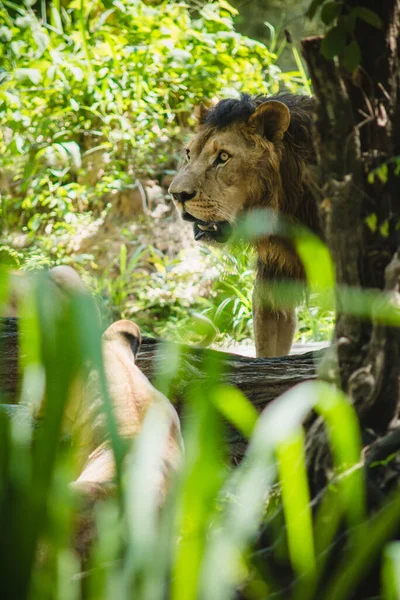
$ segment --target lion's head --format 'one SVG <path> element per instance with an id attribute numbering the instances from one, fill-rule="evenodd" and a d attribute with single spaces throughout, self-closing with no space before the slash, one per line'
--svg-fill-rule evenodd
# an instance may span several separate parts
<path id="1" fill-rule="evenodd" d="M 247 211 L 253 208 L 267 207 L 297 217 L 305 176 L 305 166 L 312 156 L 311 131 L 312 112 L 314 104 L 312 98 L 287 94 L 273 98 L 243 96 L 239 99 L 227 99 L 221 101 L 209 110 L 200 110 L 198 131 L 185 150 L 186 162 L 173 180 L 169 189 L 177 208 L 183 219 L 194 223 L 195 240 L 224 242 L 229 238 L 233 224 Z"/>

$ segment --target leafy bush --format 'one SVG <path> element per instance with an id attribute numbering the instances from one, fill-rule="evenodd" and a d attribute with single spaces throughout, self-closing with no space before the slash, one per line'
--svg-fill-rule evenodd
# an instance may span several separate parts
<path id="1" fill-rule="evenodd" d="M 3 192 L 1 218 L 10 225 L 27 225 L 30 231 L 43 231 L 45 224 L 52 221 L 74 222 L 75 213 L 104 207 L 108 192 L 133 185 L 139 175 L 159 173 L 174 167 L 180 142 L 194 105 L 204 99 L 241 90 L 252 92 L 277 90 L 279 69 L 273 64 L 274 57 L 264 45 L 236 33 L 233 26 L 234 9 L 224 0 L 219 0 L 195 9 L 184 3 L 163 1 L 155 6 L 139 0 L 124 0 L 106 3 L 71 0 L 61 7 L 59 2 L 49 2 L 50 23 L 30 9 L 6 2 L 13 10 L 0 6 L 0 59 L 2 65 L 0 95 L 0 149 L 3 158 L 1 187 Z"/>
<path id="2" fill-rule="evenodd" d="M 127 247 L 122 245 L 119 257 L 94 283 L 96 293 L 105 298 L 110 315 L 115 318 L 131 318 L 137 321 L 145 333 L 187 343 L 200 343 L 207 346 L 212 342 L 226 342 L 227 336 L 232 336 L 239 342 L 250 338 L 252 325 L 251 298 L 254 276 L 253 272 L 246 267 L 248 255 L 239 252 L 236 256 L 213 249 L 201 248 L 199 252 L 182 250 L 174 259 L 152 247 L 139 247 L 127 260 Z"/>
<path id="3" fill-rule="evenodd" d="M 235 246 L 234 253 L 214 248 L 201 247 L 200 252 L 182 251 L 173 259 L 151 246 L 141 246 L 128 258 L 126 245 L 122 243 L 119 255 L 101 275 L 86 281 L 94 293 L 105 301 L 106 319 L 129 318 L 136 320 L 145 334 L 191 344 L 222 346 L 251 343 L 253 334 L 252 297 L 255 276 L 254 267 L 255 258 L 248 247 Z M 306 303 L 302 304 L 298 310 L 299 325 L 295 340 L 300 342 L 329 341 L 332 337 L 334 318 L 331 301 L 328 307 L 321 307 L 319 293 L 313 293 Z"/>
<path id="4" fill-rule="evenodd" d="M 28 233 L 29 248 L 9 247 L 10 239 L 3 239 L 1 259 L 29 270 L 63 262 L 96 267 L 96 252 L 76 257 L 69 257 L 68 240 L 100 213 L 103 217 L 119 194 L 134 187 L 140 176 L 160 177 L 175 168 L 183 141 L 193 123 L 190 116 L 194 105 L 204 99 L 245 91 L 270 93 L 277 91 L 282 82 L 293 91 L 308 86 L 302 73 L 292 73 L 282 76 L 274 63 L 276 57 L 265 46 L 236 33 L 233 24 L 235 10 L 224 0 L 194 7 L 181 2 L 150 4 L 137 0 L 108 2 L 88 1 L 48 2 L 46 15 L 41 4 L 37 11 L 8 2 L 0 6 L 0 58 L 2 67 L 0 93 L 0 149 L 3 158 L 0 173 L 0 219 L 10 231 Z M 111 315 L 137 318 L 145 332 L 189 342 L 206 343 L 248 340 L 252 335 L 251 292 L 253 281 L 249 258 L 245 252 L 232 255 L 203 251 L 186 270 L 180 263 L 185 257 L 172 258 L 161 253 L 155 247 L 126 252 L 123 247 L 92 287 L 105 296 Z M 303 340 L 321 333 L 306 311 L 301 334 Z M 323 335 L 329 338 L 329 327 Z"/>

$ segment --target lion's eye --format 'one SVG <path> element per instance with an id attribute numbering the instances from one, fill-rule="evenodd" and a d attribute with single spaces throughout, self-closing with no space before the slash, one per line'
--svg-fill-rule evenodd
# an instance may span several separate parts
<path id="1" fill-rule="evenodd" d="M 218 161 L 221 163 L 225 163 L 230 157 L 230 155 L 225 151 L 221 151 L 218 156 Z"/>

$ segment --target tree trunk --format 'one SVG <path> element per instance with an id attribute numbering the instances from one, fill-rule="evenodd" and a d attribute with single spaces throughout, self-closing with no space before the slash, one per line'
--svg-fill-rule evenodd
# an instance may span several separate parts
<path id="1" fill-rule="evenodd" d="M 320 213 L 326 240 L 336 266 L 338 312 L 336 329 L 339 375 L 342 387 L 350 396 L 365 424 L 373 426 L 375 431 L 385 432 L 396 411 L 399 393 L 400 358 L 399 329 L 383 325 L 379 318 L 379 306 L 373 307 L 369 318 L 347 315 L 341 302 L 340 290 L 347 287 L 358 288 L 377 288 L 386 292 L 392 302 L 399 306 L 400 258 L 397 252 L 399 245 L 399 181 L 395 173 L 396 164 L 394 160 L 400 149 L 399 66 L 399 2 L 395 0 L 344 0 L 342 14 L 348 15 L 355 6 L 369 9 L 379 17 L 382 27 L 374 27 L 358 17 L 352 38 L 348 33 L 348 41 L 357 42 L 361 53 L 360 63 L 351 75 L 343 66 L 343 60 L 327 60 L 321 53 L 321 37 L 303 40 L 303 53 L 308 66 L 318 107 L 316 126 L 316 146 L 321 185 Z M 384 164 L 388 175 L 381 178 L 369 174 Z"/>

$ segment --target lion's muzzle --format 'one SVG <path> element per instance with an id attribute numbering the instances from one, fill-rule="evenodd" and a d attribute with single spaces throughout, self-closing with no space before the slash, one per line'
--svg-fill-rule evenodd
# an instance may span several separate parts
<path id="1" fill-rule="evenodd" d="M 185 203 L 195 197 L 197 192 L 193 191 L 195 192 L 188 192 L 172 193 L 173 199 L 174 197 L 175 202 L 182 204 L 183 207 Z"/>
<path id="2" fill-rule="evenodd" d="M 188 175 L 181 172 L 175 176 L 170 185 L 168 191 L 171 195 L 176 205 L 180 207 L 184 211 L 185 203 L 191 200 L 196 197 L 197 193 L 196 188 L 193 181 L 189 180 Z"/>

